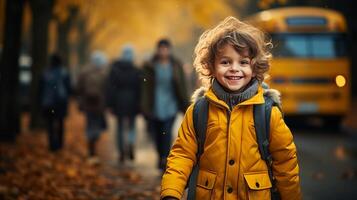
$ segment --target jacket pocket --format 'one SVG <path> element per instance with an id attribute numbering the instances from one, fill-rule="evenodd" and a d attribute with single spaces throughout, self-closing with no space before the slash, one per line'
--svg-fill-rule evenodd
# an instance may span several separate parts
<path id="1" fill-rule="evenodd" d="M 213 195 L 213 190 L 216 180 L 216 176 L 217 176 L 215 172 L 208 171 L 204 170 L 200 170 L 198 176 L 197 180 L 196 195 L 196 199 L 203 199 L 201 200 L 211 199 L 213 198 L 212 193 Z"/>
<path id="2" fill-rule="evenodd" d="M 268 171 L 263 171 L 261 172 L 256 172 L 244 173 L 244 177 L 248 188 L 247 194 L 248 193 L 249 200 L 270 200 L 271 198 L 270 193 L 270 189 L 272 186 L 269 176 Z"/>

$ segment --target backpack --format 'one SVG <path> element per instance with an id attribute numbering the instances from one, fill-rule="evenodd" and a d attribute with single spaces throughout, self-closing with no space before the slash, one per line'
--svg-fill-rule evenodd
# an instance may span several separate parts
<path id="1" fill-rule="evenodd" d="M 272 184 L 271 193 L 271 200 L 280 200 L 281 198 L 276 186 L 276 181 L 273 175 L 272 168 L 272 157 L 269 151 L 269 140 L 270 120 L 272 107 L 277 105 L 271 97 L 264 95 L 265 103 L 263 104 L 257 104 L 253 106 L 254 122 L 258 146 L 261 157 L 266 163 L 268 167 L 268 171 L 270 180 Z M 196 195 L 196 185 L 198 176 L 200 160 L 201 155 L 203 154 L 204 148 L 207 121 L 208 117 L 208 111 L 209 103 L 206 97 L 202 97 L 194 104 L 193 115 L 193 121 L 196 139 L 197 141 L 197 147 L 198 147 L 196 155 L 197 161 L 193 168 L 189 179 L 188 186 L 188 200 L 194 200 Z"/>
<path id="2" fill-rule="evenodd" d="M 84 90 L 83 92 L 85 96 L 95 97 L 102 96 L 103 94 L 105 76 L 104 71 L 101 69 L 92 69 L 92 70 L 82 76 L 86 76 L 84 78 Z"/>
<path id="3" fill-rule="evenodd" d="M 68 97 L 68 92 L 65 83 L 65 78 L 66 78 L 68 74 L 66 73 L 68 72 L 63 69 L 58 69 L 54 70 L 47 70 L 43 75 L 43 80 L 42 84 L 43 90 L 41 96 L 41 104 L 43 108 L 46 108 L 54 106 L 58 104 L 59 103 L 65 102 Z"/>

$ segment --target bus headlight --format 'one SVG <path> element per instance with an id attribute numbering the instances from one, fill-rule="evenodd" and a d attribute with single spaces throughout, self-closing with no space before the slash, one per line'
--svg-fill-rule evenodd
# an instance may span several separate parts
<path id="1" fill-rule="evenodd" d="M 335 78 L 335 82 L 338 87 L 342 87 L 345 86 L 346 82 L 346 78 L 342 75 L 337 75 Z"/>

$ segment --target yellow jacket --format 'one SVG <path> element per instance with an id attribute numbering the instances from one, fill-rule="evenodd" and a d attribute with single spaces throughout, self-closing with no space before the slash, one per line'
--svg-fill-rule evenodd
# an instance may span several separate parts
<path id="1" fill-rule="evenodd" d="M 257 94 L 251 98 L 237 105 L 229 113 L 229 106 L 223 101 L 218 99 L 210 88 L 205 94 L 209 101 L 209 109 L 206 138 L 204 148 L 204 152 L 201 157 L 199 175 L 198 175 L 196 191 L 196 199 L 215 199 L 219 200 L 224 199 L 259 200 L 270 199 L 270 191 L 271 185 L 265 161 L 261 159 L 256 139 L 253 117 L 253 104 L 264 104 L 263 89 L 260 87 Z M 273 107 L 271 115 L 270 130 L 270 151 L 273 157 L 273 172 L 276 179 L 277 186 L 283 200 L 286 199 L 290 200 L 301 199 L 300 185 L 299 180 L 299 169 L 297 160 L 296 149 L 291 132 L 284 122 L 282 115 L 277 107 Z M 197 144 L 193 124 L 193 104 L 187 110 L 180 128 L 178 136 L 170 152 L 167 163 L 167 168 L 162 178 L 161 193 L 161 197 L 171 196 L 180 199 L 184 193 L 185 187 L 192 169 L 196 161 Z"/>

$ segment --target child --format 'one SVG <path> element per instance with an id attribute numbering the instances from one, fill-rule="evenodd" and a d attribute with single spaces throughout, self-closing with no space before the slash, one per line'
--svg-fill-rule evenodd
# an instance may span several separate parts
<path id="1" fill-rule="evenodd" d="M 216 27 L 205 32 L 201 37 L 195 49 L 195 56 L 194 65 L 204 84 L 207 89 L 204 94 L 209 103 L 207 128 L 203 154 L 201 155 L 196 190 L 196 199 L 270 199 L 272 183 L 269 178 L 266 162 L 261 157 L 256 138 L 253 115 L 253 104 L 264 104 L 262 83 L 270 67 L 269 62 L 271 55 L 268 51 L 272 44 L 266 41 L 263 33 L 259 30 L 232 17 L 228 17 Z M 273 158 L 272 170 L 281 199 L 301 199 L 296 149 L 291 132 L 284 122 L 279 108 L 273 106 L 271 114 L 270 127 L 269 150 Z M 186 112 L 183 122 L 179 130 L 179 134 L 170 152 L 167 162 L 167 167 L 162 180 L 161 199 L 181 199 L 193 167 L 196 163 L 197 142 L 193 122 L 193 105 L 191 105 Z"/>

